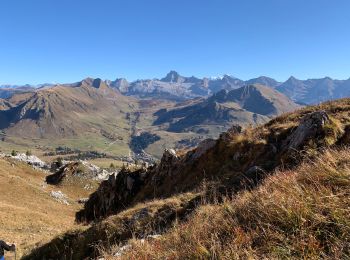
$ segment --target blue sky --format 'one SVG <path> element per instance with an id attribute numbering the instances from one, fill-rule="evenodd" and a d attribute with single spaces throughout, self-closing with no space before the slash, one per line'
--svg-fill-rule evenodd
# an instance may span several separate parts
<path id="1" fill-rule="evenodd" d="M 282 81 L 292 75 L 302 79 L 329 76 L 333 78 L 346 79 L 350 77 L 350 0 L 344 0 L 123 0 L 0 0 L 0 84 L 10 83 L 15 84 L 53 82 L 73 82 L 89 76 L 112 79 L 124 77 L 130 80 L 141 78 L 161 77 L 169 71 L 173 69 L 186 76 L 196 75 L 200 77 L 227 74 L 246 79 L 262 75 L 270 76 Z"/>

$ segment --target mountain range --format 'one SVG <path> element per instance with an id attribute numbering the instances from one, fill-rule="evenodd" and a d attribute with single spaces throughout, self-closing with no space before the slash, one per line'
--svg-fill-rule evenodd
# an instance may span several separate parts
<path id="1" fill-rule="evenodd" d="M 216 78 L 184 77 L 175 71 L 171 71 L 162 79 L 148 79 L 129 82 L 125 79 L 118 79 L 113 81 L 89 78 L 71 84 L 43 84 L 36 86 L 12 86 L 8 85 L 0 87 L 0 134 L 3 149 L 9 150 L 35 146 L 38 151 L 51 151 L 60 146 L 65 146 L 84 151 L 94 150 L 119 156 L 125 156 L 131 153 L 145 153 L 160 158 L 164 149 L 169 147 L 182 148 L 194 146 L 206 138 L 216 138 L 234 124 L 242 126 L 259 125 L 280 114 L 298 109 L 300 105 L 311 104 L 342 97 L 350 96 L 350 80 L 334 80 L 330 78 L 301 80 L 291 77 L 284 83 L 264 76 L 244 81 L 228 75 Z"/>
<path id="2" fill-rule="evenodd" d="M 149 97 L 164 98 L 180 100 L 198 97 L 208 97 L 217 92 L 223 89 L 228 90 L 233 90 L 248 85 L 259 84 L 271 87 L 284 94 L 295 102 L 302 104 L 315 104 L 329 100 L 341 98 L 350 96 L 350 79 L 344 80 L 335 80 L 328 77 L 317 79 L 299 80 L 292 76 L 286 82 L 279 82 L 272 78 L 263 76 L 245 81 L 228 75 L 216 78 L 205 78 L 201 79 L 194 77 L 185 77 L 180 75 L 175 71 L 170 71 L 163 79 L 143 80 L 138 80 L 130 83 L 125 79 L 117 79 L 110 84 L 120 90 L 123 94 L 141 97 Z"/>
<path id="3" fill-rule="evenodd" d="M 319 79 L 315 79 L 299 80 L 292 76 L 286 82 L 279 82 L 272 78 L 264 76 L 248 80 L 242 80 L 229 75 L 213 78 L 198 78 L 194 76 L 188 77 L 183 76 L 175 71 L 170 71 L 166 76 L 160 79 L 142 79 L 130 82 L 123 78 L 119 78 L 113 81 L 105 79 L 105 83 L 111 87 L 117 89 L 123 94 L 129 96 L 135 96 L 141 98 L 150 98 L 165 99 L 177 101 L 181 101 L 198 97 L 208 97 L 223 89 L 230 90 L 253 84 L 259 84 L 271 87 L 286 95 L 295 102 L 302 104 L 314 104 L 329 100 L 350 96 L 350 79 L 344 80 L 337 80 L 327 77 Z M 24 92 L 31 92 L 41 88 L 51 88 L 54 84 L 42 84 L 34 86 L 30 85 L 20 86 L 16 86 L 6 85 L 0 86 L 0 98 L 9 98 L 13 93 Z"/>

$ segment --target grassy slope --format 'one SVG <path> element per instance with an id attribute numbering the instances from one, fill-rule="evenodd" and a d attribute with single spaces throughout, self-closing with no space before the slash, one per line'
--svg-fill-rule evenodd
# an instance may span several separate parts
<path id="1" fill-rule="evenodd" d="M 106 87 L 99 89 L 84 84 L 79 87 L 56 86 L 52 88 L 39 91 L 25 102 L 25 109 L 38 116 L 38 120 L 32 120 L 28 118 L 22 120 L 4 130 L 6 134 L 5 141 L 0 142 L 2 150 L 7 152 L 13 149 L 21 151 L 28 149 L 37 151 L 50 150 L 62 145 L 83 150 L 97 150 L 101 152 L 106 152 L 117 155 L 123 155 L 128 154 L 129 150 L 128 146 L 130 129 L 125 114 L 132 110 L 132 106 L 137 106 L 137 102 L 134 99 L 125 97 Z M 102 131 L 114 137 L 109 138 L 102 134 Z"/>
<path id="2" fill-rule="evenodd" d="M 81 259 L 87 256 L 100 255 L 106 259 L 117 259 L 114 255 L 126 242 L 132 247 L 123 254 L 121 259 L 287 259 L 317 259 L 321 258 L 346 259 L 350 256 L 350 147 L 337 150 L 329 149 L 316 159 L 306 161 L 294 170 L 280 170 L 275 172 L 256 188 L 249 191 L 245 190 L 232 197 L 208 201 L 200 195 L 188 193 L 175 196 L 162 200 L 154 200 L 144 203 L 140 203 L 130 208 L 93 225 L 86 230 L 76 229 L 56 238 L 24 259 L 40 258 L 45 259 L 56 258 L 55 249 L 60 250 L 61 254 L 74 259 Z M 149 210 L 147 216 L 136 220 L 135 216 L 145 209 Z M 160 238 L 139 240 L 149 234 L 162 234 Z M 184 221 L 184 214 L 192 212 Z M 173 220 L 174 215 L 178 218 L 174 224 Z M 193 213 L 193 205 L 198 205 Z"/>
<path id="3" fill-rule="evenodd" d="M 0 158 L 0 212 L 0 230 L 1 238 L 11 242 L 15 242 L 18 246 L 18 254 L 19 256 L 41 243 L 44 243 L 54 236 L 67 230 L 75 226 L 74 221 L 75 212 L 81 207 L 75 201 L 81 197 L 86 197 L 91 191 L 84 190 L 82 187 L 76 185 L 73 187 L 57 187 L 45 185 L 44 181 L 46 174 L 40 171 L 35 170 L 27 165 L 13 160 Z M 68 196 L 70 205 L 65 205 L 56 201 L 49 195 L 51 190 L 60 190 Z"/>
<path id="4" fill-rule="evenodd" d="M 330 258 L 337 259 L 350 257 L 350 149 L 346 148 L 340 151 L 328 150 L 316 160 L 306 162 L 293 171 L 281 171 L 266 179 L 261 186 L 254 190 L 241 192 L 231 199 L 227 199 L 222 203 L 201 205 L 196 211 L 186 222 L 178 224 L 167 233 L 159 239 L 143 242 L 135 239 L 131 241 L 132 249 L 124 255 L 122 259 L 224 259 L 299 258 L 309 259 Z M 105 251 L 106 260 L 112 256 Z"/>
<path id="5" fill-rule="evenodd" d="M 197 194 L 188 193 L 163 200 L 154 200 L 144 203 L 139 203 L 132 208 L 126 210 L 115 216 L 112 216 L 102 221 L 95 224 L 84 230 L 80 228 L 74 229 L 61 236 L 58 236 L 49 243 L 32 251 L 30 255 L 28 255 L 23 259 L 55 259 L 59 256 L 78 260 L 88 257 L 95 257 L 99 255 L 102 248 L 109 247 L 116 247 L 120 242 L 129 240 L 134 237 L 141 237 L 149 234 L 153 234 L 169 227 L 172 221 L 168 221 L 185 214 L 186 210 L 192 207 L 191 201 L 197 198 Z M 138 219 L 137 216 L 145 209 L 147 209 L 147 215 Z M 58 256 L 57 251 L 60 252 Z"/>

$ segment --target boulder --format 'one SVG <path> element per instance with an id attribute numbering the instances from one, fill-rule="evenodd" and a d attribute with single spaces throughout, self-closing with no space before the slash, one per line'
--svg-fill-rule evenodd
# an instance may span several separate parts
<path id="1" fill-rule="evenodd" d="M 30 165 L 33 166 L 41 168 L 48 168 L 48 167 L 45 162 L 44 162 L 37 157 L 33 155 L 27 155 L 23 153 L 20 153 L 14 156 L 11 156 L 12 158 L 20 161 L 25 162 Z"/>
<path id="2" fill-rule="evenodd" d="M 242 127 L 239 125 L 234 124 L 234 125 L 230 126 L 232 127 L 230 128 L 225 132 L 221 134 L 219 139 L 223 141 L 227 141 L 231 140 L 231 138 L 235 135 L 240 134 L 242 131 Z"/>
<path id="3" fill-rule="evenodd" d="M 192 159 L 196 159 L 200 157 L 207 151 L 216 145 L 216 140 L 212 139 L 206 139 L 204 140 L 198 144 L 197 148 L 195 149 L 193 154 L 191 156 Z"/>
<path id="4" fill-rule="evenodd" d="M 318 111 L 307 114 L 301 120 L 299 125 L 286 140 L 284 144 L 284 148 L 291 150 L 295 150 L 301 148 L 307 141 L 320 135 L 323 131 L 325 124 L 329 122 L 329 118 L 328 114 L 324 111 Z"/>
<path id="5" fill-rule="evenodd" d="M 255 166 L 257 165 L 250 167 L 245 173 L 245 181 L 249 180 L 249 182 L 254 183 L 258 182 L 261 178 L 262 179 L 264 175 L 265 177 L 266 171 L 264 169 L 259 166 Z"/>
<path id="6" fill-rule="evenodd" d="M 51 191 L 50 196 L 56 200 L 57 201 L 63 204 L 68 205 L 69 205 L 69 202 L 67 201 L 68 197 L 63 193 L 60 191 Z"/>

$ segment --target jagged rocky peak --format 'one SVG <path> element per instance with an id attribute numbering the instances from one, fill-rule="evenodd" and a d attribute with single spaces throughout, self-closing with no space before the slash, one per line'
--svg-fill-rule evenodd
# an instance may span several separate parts
<path id="1" fill-rule="evenodd" d="M 110 85 L 112 87 L 117 88 L 120 92 L 124 93 L 128 91 L 129 87 L 129 82 L 124 78 L 117 78 L 116 80 L 111 82 Z"/>
<path id="2" fill-rule="evenodd" d="M 92 85 L 93 81 L 94 81 L 94 79 L 90 77 L 88 77 L 79 82 L 80 87 L 82 85 Z"/>
<path id="3" fill-rule="evenodd" d="M 80 82 L 79 82 L 78 86 L 91 86 L 97 89 L 99 89 L 99 88 L 107 86 L 105 82 L 101 79 L 100 78 L 96 78 L 96 79 L 88 77 L 89 78 L 86 78 Z"/>
<path id="4" fill-rule="evenodd" d="M 100 78 L 97 78 L 93 80 L 92 85 L 92 86 L 96 88 L 100 88 L 103 82 Z"/>
<path id="5" fill-rule="evenodd" d="M 286 82 L 299 82 L 300 80 L 293 76 L 290 76 Z"/>
<path id="6" fill-rule="evenodd" d="M 173 70 L 169 72 L 165 77 L 160 80 L 164 82 L 177 83 L 181 83 L 185 82 L 186 79 L 177 72 Z"/>

